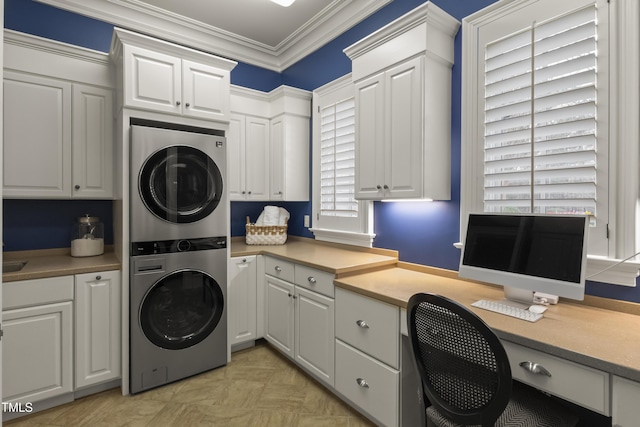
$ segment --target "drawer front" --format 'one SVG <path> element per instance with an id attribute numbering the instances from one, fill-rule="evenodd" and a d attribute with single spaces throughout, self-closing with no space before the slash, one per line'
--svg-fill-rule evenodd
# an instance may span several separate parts
<path id="1" fill-rule="evenodd" d="M 503 341 L 502 342 L 509 358 L 513 378 L 527 384 L 607 416 L 610 416 L 609 377 L 607 373 L 554 356 L 547 354 L 511 342 Z M 540 373 L 533 373 L 519 365 L 523 362 L 531 362 L 539 365 L 548 371 L 551 376 Z"/>
<path id="2" fill-rule="evenodd" d="M 3 298 L 2 305 L 3 310 L 14 308 L 47 304 L 64 301 L 69 301 L 74 299 L 74 276 L 62 276 L 48 278 L 8 282 L 2 285 Z"/>
<path id="3" fill-rule="evenodd" d="M 336 337 L 365 353 L 396 369 L 399 369 L 399 349 L 400 345 L 399 314 L 399 307 L 338 288 L 336 288 Z"/>
<path id="4" fill-rule="evenodd" d="M 292 283 L 294 282 L 294 264 L 290 262 L 278 258 L 270 257 L 265 257 L 265 273 L 270 275 Z"/>
<path id="5" fill-rule="evenodd" d="M 296 264 L 295 267 L 295 284 L 297 285 L 324 295 L 333 299 L 335 294 L 333 281 L 335 276 L 330 273 L 305 266 Z"/>
<path id="6" fill-rule="evenodd" d="M 384 425 L 390 427 L 399 425 L 399 372 L 336 339 L 336 366 L 335 389 L 354 404 Z"/>

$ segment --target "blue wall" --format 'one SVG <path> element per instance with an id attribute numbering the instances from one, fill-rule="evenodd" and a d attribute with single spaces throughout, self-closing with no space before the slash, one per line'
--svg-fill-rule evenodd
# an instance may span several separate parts
<path id="1" fill-rule="evenodd" d="M 459 240 L 461 115 L 461 32 L 455 38 L 455 64 L 452 71 L 452 200 L 445 202 L 404 203 L 374 203 L 374 216 L 375 246 L 399 250 L 401 260 L 456 270 L 460 252 L 451 245 Z M 282 84 L 312 90 L 350 72 L 351 64 L 343 49 L 424 2 L 420 0 L 395 0 L 356 26 L 287 69 L 281 74 L 240 62 L 231 74 L 231 83 L 268 92 Z M 108 51 L 113 25 L 84 17 L 29 0 L 5 0 L 5 27 L 101 51 Z M 87 202 L 58 202 L 46 201 L 30 202 L 5 200 L 4 233 L 8 250 L 16 250 L 21 237 L 29 236 L 28 241 L 20 244 L 28 245 L 43 241 L 40 237 L 44 235 L 59 236 L 44 243 L 55 247 L 63 243 L 62 230 L 68 228 L 75 217 L 91 211 L 95 207 Z M 245 218 L 248 214 L 254 222 L 265 203 L 233 202 L 231 206 L 231 235 L 243 235 Z M 440 7 L 459 20 L 497 0 L 432 0 Z M 612 298 L 640 302 L 640 288 L 628 288 L 588 282 L 587 293 Z M 289 234 L 312 237 L 302 225 L 303 215 L 311 215 L 311 203 L 278 203 L 292 213 Z M 28 234 L 29 221 L 25 221 L 34 211 L 38 212 L 32 221 L 40 220 L 39 232 Z"/>

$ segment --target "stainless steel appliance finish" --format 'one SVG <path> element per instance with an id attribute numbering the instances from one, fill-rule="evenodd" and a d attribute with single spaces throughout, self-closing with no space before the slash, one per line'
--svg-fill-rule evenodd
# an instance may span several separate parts
<path id="1" fill-rule="evenodd" d="M 191 376 L 226 364 L 227 360 L 226 265 L 227 260 L 226 237 L 185 240 L 145 242 L 132 245 L 130 292 L 130 392 L 136 393 Z"/>
<path id="2" fill-rule="evenodd" d="M 224 131 L 171 124 L 139 119 L 131 119 L 130 198 L 130 241 L 135 242 L 196 238 L 228 235 L 228 205 L 224 185 L 226 154 Z"/>

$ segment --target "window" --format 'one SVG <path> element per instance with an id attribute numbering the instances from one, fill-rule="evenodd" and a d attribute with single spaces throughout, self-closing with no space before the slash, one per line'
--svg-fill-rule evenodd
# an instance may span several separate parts
<path id="1" fill-rule="evenodd" d="M 314 221 L 312 231 L 317 239 L 363 246 L 370 246 L 374 236 L 371 232 L 372 224 L 370 202 L 355 200 L 355 103 L 353 87 L 350 74 L 314 91 L 313 132 L 313 213 Z"/>
<path id="2" fill-rule="evenodd" d="M 637 78 L 619 72 L 616 60 L 638 58 L 638 46 L 623 46 L 619 41 L 637 35 L 638 7 L 632 0 L 622 0 L 612 7 L 606 0 L 541 0 L 537 1 L 503 0 L 465 19 L 463 25 L 463 111 L 461 235 L 466 231 L 465 220 L 469 212 L 581 213 L 590 215 L 588 275 L 613 265 L 617 260 L 633 255 L 639 246 L 636 232 L 638 221 L 638 162 L 618 155 L 622 150 L 637 157 L 638 134 L 636 129 L 620 121 L 615 112 L 629 109 L 638 113 Z M 638 263 L 626 263 L 606 274 L 594 276 L 593 280 L 634 286 Z M 624 193 L 635 202 L 625 204 L 619 196 Z M 625 90 L 631 90 L 631 95 L 623 95 Z M 623 134 L 633 139 L 620 139 Z M 614 18 L 617 25 L 609 24 Z"/>

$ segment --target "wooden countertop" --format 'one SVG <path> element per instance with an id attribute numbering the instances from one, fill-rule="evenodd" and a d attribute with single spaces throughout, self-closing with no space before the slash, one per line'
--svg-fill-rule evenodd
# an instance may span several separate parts
<path id="1" fill-rule="evenodd" d="M 27 251 L 4 252 L 3 257 L 3 261 L 28 261 L 23 269 L 17 272 L 5 273 L 1 274 L 3 283 L 16 281 L 78 274 L 121 269 L 121 264 L 111 248 L 106 248 L 105 254 L 89 257 L 71 257 L 69 248 L 62 248 L 60 249 L 54 249 Z"/>
<path id="2" fill-rule="evenodd" d="M 533 323 L 471 307 L 470 304 L 480 299 L 499 300 L 504 297 L 502 288 L 458 279 L 457 272 L 435 269 L 402 263 L 397 267 L 335 279 L 336 286 L 405 308 L 410 297 L 415 293 L 424 292 L 436 293 L 453 299 L 465 305 L 478 315 L 493 329 L 500 338 L 591 367 L 640 382 L 640 305 L 591 297 L 587 298 L 589 305 L 561 300 L 558 305 L 550 306 L 540 321 Z"/>
<path id="3" fill-rule="evenodd" d="M 339 277 L 367 270 L 395 266 L 398 260 L 398 255 L 397 251 L 383 249 L 365 248 L 321 242 L 311 239 L 293 236 L 289 236 L 286 244 L 267 246 L 246 245 L 243 238 L 233 238 L 231 242 L 231 256 L 234 257 L 263 254 L 280 258 L 332 273 Z"/>

